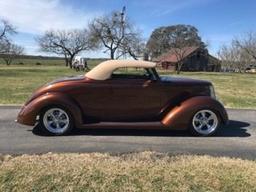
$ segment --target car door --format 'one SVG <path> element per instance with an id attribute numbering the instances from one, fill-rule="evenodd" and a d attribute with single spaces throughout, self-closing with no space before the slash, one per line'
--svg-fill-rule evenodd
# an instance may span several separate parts
<path id="1" fill-rule="evenodd" d="M 153 121 L 157 120 L 160 111 L 162 106 L 161 101 L 162 94 L 159 88 L 158 82 L 150 79 L 141 78 L 131 79 L 122 78 L 120 79 L 113 79 L 109 80 L 111 85 L 111 98 L 110 105 L 108 110 L 111 115 L 108 115 L 108 120 L 113 121 Z"/>
<path id="2" fill-rule="evenodd" d="M 80 84 L 78 88 L 74 89 L 76 90 L 73 94 L 74 98 L 81 108 L 83 115 L 84 121 L 88 123 L 91 122 L 95 122 L 104 121 L 108 119 L 108 115 L 110 114 L 111 110 L 112 91 L 111 86 L 109 81 L 88 81 L 90 82 L 85 81 L 84 83 Z"/>
<path id="3" fill-rule="evenodd" d="M 125 78 L 128 76 L 121 78 L 112 78 L 102 81 L 98 81 L 86 82 L 80 86 L 74 94 L 77 101 L 82 109 L 84 118 L 86 122 L 92 122 L 105 121 L 112 122 L 139 121 L 154 121 L 158 118 L 161 111 L 163 105 L 162 101 L 164 96 L 161 90 L 161 82 L 153 80 L 149 77 L 145 79 L 145 76 L 136 76 L 136 78 Z"/>

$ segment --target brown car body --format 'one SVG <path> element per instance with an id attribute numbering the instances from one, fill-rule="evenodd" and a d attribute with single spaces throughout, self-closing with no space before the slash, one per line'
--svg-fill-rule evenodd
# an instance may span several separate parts
<path id="1" fill-rule="evenodd" d="M 104 80 L 95 80 L 82 75 L 77 77 L 72 77 L 54 81 L 38 89 L 26 103 L 22 108 L 18 116 L 17 121 L 22 124 L 33 126 L 36 125 L 37 117 L 44 108 L 51 106 L 61 106 L 71 113 L 74 124 L 77 128 L 128 128 L 167 129 L 187 129 L 193 116 L 198 110 L 205 109 L 210 109 L 216 112 L 222 123 L 227 123 L 228 117 L 223 105 L 212 96 L 212 84 L 207 81 L 181 78 L 167 77 L 158 77 L 157 79 L 147 78 L 111 78 Z"/>

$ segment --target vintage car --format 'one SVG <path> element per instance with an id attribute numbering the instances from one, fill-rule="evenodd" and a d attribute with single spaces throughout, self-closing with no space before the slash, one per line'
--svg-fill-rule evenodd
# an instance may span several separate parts
<path id="1" fill-rule="evenodd" d="M 22 124 L 34 126 L 38 120 L 42 130 L 54 135 L 61 135 L 66 134 L 74 128 L 119 128 L 148 129 L 182 130 L 187 129 L 194 135 L 207 136 L 214 134 L 221 125 L 228 123 L 228 117 L 226 111 L 221 103 L 216 100 L 213 85 L 207 81 L 166 76 L 159 76 L 155 68 L 156 64 L 152 62 L 129 60 L 109 60 L 101 63 L 84 75 L 75 77 L 68 77 L 58 80 L 53 81 L 38 89 L 25 104 L 18 115 L 17 121 Z"/>

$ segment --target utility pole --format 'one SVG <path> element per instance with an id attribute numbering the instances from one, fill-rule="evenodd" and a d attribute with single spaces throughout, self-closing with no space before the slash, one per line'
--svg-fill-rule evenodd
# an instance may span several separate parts
<path id="1" fill-rule="evenodd" d="M 122 36 L 123 38 L 125 35 L 125 18 L 126 14 L 125 16 L 126 8 L 124 5 L 120 14 L 121 18 L 121 26 L 122 24 L 121 28 L 122 32 L 121 30 Z M 123 56 L 125 59 L 125 54 Z"/>
<path id="2" fill-rule="evenodd" d="M 126 8 L 124 5 L 120 14 L 121 16 L 122 31 L 123 36 L 124 35 L 125 23 L 125 16 Z"/>

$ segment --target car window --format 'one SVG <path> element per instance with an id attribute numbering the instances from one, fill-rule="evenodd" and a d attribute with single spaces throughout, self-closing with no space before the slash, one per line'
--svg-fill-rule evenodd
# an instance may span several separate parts
<path id="1" fill-rule="evenodd" d="M 152 77 L 151 71 L 145 68 L 135 68 L 128 67 L 130 68 L 119 68 L 112 72 L 111 79 L 151 79 Z"/>

